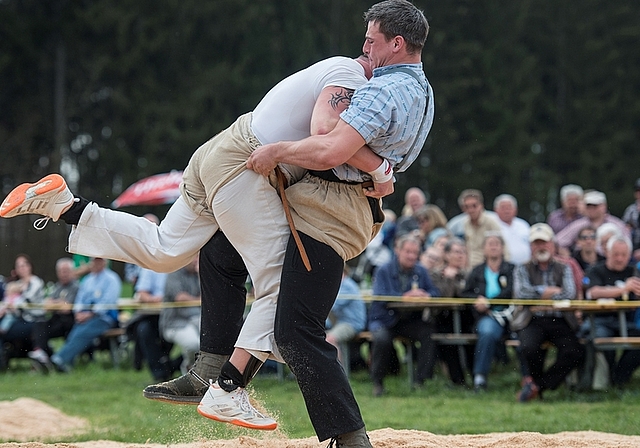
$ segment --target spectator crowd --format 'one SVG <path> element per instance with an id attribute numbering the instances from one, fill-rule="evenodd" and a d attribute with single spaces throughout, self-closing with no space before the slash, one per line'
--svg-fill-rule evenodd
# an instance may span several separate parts
<path id="1" fill-rule="evenodd" d="M 507 360 L 506 341 L 514 341 L 521 377 L 521 389 L 517 397 L 522 403 L 533 400 L 571 380 L 578 387 L 601 389 L 612 385 L 623 388 L 640 364 L 640 346 L 595 348 L 592 339 L 621 336 L 621 332 L 633 338 L 640 335 L 640 309 L 634 307 L 626 313 L 623 329 L 617 312 L 564 311 L 552 306 L 513 306 L 500 302 L 492 305 L 492 299 L 563 300 L 639 300 L 640 232 L 640 182 L 639 178 L 634 184 L 635 200 L 620 218 L 610 214 L 605 193 L 570 184 L 560 190 L 561 207 L 549 213 L 546 222 L 530 223 L 518 216 L 518 201 L 512 194 L 501 194 L 492 201 L 492 210 L 486 210 L 482 191 L 470 188 L 461 192 L 457 201 L 462 212 L 448 220 L 440 208 L 427 202 L 425 193 L 415 187 L 407 190 L 402 214 L 394 221 L 391 212 L 382 230 L 358 262 L 361 283 L 368 287 L 370 278 L 373 300 L 368 315 L 371 348 L 369 364 L 374 396 L 384 395 L 384 375 L 393 370 L 394 338 L 416 347 L 414 387 L 419 388 L 433 376 L 434 367 L 440 362 L 453 385 L 465 385 L 468 380 L 476 392 L 489 388 L 488 378 L 494 362 Z M 455 327 L 452 307 L 426 306 L 420 311 L 398 307 L 394 302 L 384 302 L 384 295 L 422 298 L 427 305 L 430 297 L 474 300 L 458 307 Z M 464 334 L 476 334 L 464 347 L 432 340 L 431 335 L 451 334 L 455 330 Z M 570 378 L 574 371 L 579 380 Z"/>
<path id="2" fill-rule="evenodd" d="M 577 371 L 587 388 L 624 387 L 640 364 L 640 348 L 595 350 L 589 340 L 621 335 L 621 323 L 617 312 L 594 313 L 590 319 L 582 313 L 550 307 L 492 304 L 493 299 L 592 300 L 605 299 L 627 301 L 640 300 L 640 178 L 634 184 L 635 200 L 619 218 L 610 214 L 605 193 L 566 184 L 560 191 L 560 208 L 549 213 L 546 222 L 530 223 L 518 216 L 518 200 L 510 194 L 497 195 L 488 211 L 481 190 L 467 189 L 459 194 L 460 214 L 449 219 L 437 205 L 429 203 L 422 189 L 408 188 L 400 216 L 387 209 L 384 226 L 351 268 L 346 265 L 341 289 L 327 322 L 327 340 L 335 345 L 340 361 L 346 363 L 344 348 L 358 359 L 359 349 L 352 344 L 365 332 L 370 346 L 368 360 L 358 360 L 369 369 L 374 397 L 385 395 L 384 378 L 399 367 L 396 339 L 411 346 L 413 388 L 420 388 L 433 377 L 439 362 L 453 385 L 469 385 L 479 393 L 489 388 L 493 362 L 507 362 L 506 341 L 513 340 L 522 383 L 517 399 L 526 403 L 566 383 L 570 373 Z M 28 357 L 37 371 L 71 372 L 80 357 L 90 356 L 101 336 L 111 329 L 123 329 L 129 341 L 134 341 L 133 364 L 139 370 L 146 364 L 154 382 L 165 381 L 190 368 L 199 348 L 200 306 L 179 306 L 179 302 L 197 302 L 201 298 L 197 260 L 168 276 L 127 264 L 124 278 L 133 285 L 136 304 L 143 305 L 124 321 L 119 310 L 122 282 L 105 259 L 61 258 L 55 263 L 56 282 L 47 284 L 35 274 L 29 255 L 17 255 L 13 271 L 1 281 L 0 313 L 0 369 L 8 369 L 12 357 Z M 374 297 L 394 296 L 427 300 L 433 297 L 468 299 L 454 314 L 452 307 L 401 308 L 384 299 L 365 303 L 361 291 L 370 290 Z M 454 332 L 454 328 L 465 334 L 476 334 L 472 342 L 461 346 L 438 343 L 432 335 Z M 640 336 L 640 308 L 625 313 L 628 336 Z M 157 224 L 157 216 L 145 215 Z M 178 302 L 164 307 L 162 302 Z"/>
<path id="3" fill-rule="evenodd" d="M 133 366 L 139 370 L 146 364 L 154 382 L 170 380 L 178 370 L 184 374 L 191 366 L 199 349 L 200 299 L 200 288 L 197 257 L 187 266 L 171 274 L 158 273 L 132 265 L 124 265 L 125 279 L 133 288 L 134 313 L 123 312 L 123 283 L 119 275 L 110 268 L 111 260 L 78 256 L 60 258 L 55 265 L 56 281 L 47 284 L 33 272 L 33 263 L 27 254 L 18 254 L 11 274 L 0 278 L 0 291 L 3 299 L 0 303 L 0 371 L 8 369 L 13 358 L 30 358 L 34 370 L 45 373 L 52 372 L 70 373 L 80 358 L 92 359 L 94 351 L 110 347 L 106 340 L 110 330 L 120 330 L 111 334 L 133 343 L 132 356 Z M 158 217 L 148 214 L 146 218 L 158 224 Z M 177 304 L 161 306 L 163 302 L 184 302 L 184 306 Z"/>

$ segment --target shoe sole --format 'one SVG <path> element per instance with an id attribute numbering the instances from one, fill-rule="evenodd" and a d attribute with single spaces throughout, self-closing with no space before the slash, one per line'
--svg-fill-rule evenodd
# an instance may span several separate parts
<path id="1" fill-rule="evenodd" d="M 49 364 L 33 358 L 28 358 L 32 361 L 32 366 L 39 372 L 45 374 L 49 374 L 53 367 Z"/>
<path id="2" fill-rule="evenodd" d="M 164 402 L 172 404 L 187 405 L 198 405 L 201 401 L 204 396 L 196 397 L 198 396 L 191 397 L 170 395 L 166 394 L 149 392 L 143 392 L 143 396 L 146 398 L 151 400 Z"/>
<path id="3" fill-rule="evenodd" d="M 208 414 L 203 411 L 199 405 L 197 410 L 199 414 L 206 418 L 223 423 L 227 423 L 246 428 L 250 429 L 261 430 L 274 430 L 278 427 L 277 422 L 270 425 L 254 425 L 245 421 L 231 418 L 224 418 Z"/>
<path id="4" fill-rule="evenodd" d="M 526 403 L 534 400 L 538 398 L 539 392 L 536 392 L 532 394 L 524 396 L 522 392 L 518 392 L 516 396 L 517 401 L 521 403 Z"/>
<path id="5" fill-rule="evenodd" d="M 45 194 L 54 191 L 60 191 L 66 187 L 66 183 L 60 174 L 51 174 L 41 179 L 35 183 L 25 183 L 20 185 L 11 191 L 0 206 L 0 217 L 5 217 L 15 210 L 23 205 L 26 200 L 38 195 Z"/>

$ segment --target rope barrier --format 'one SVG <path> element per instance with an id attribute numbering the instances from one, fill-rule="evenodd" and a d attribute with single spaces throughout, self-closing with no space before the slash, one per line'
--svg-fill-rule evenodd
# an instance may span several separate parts
<path id="1" fill-rule="evenodd" d="M 556 308 L 581 309 L 612 309 L 625 308 L 629 309 L 640 308 L 640 300 L 627 301 L 610 299 L 586 300 L 551 300 L 537 299 L 495 298 L 488 300 L 490 305 L 543 306 Z M 355 300 L 360 299 L 366 302 L 384 301 L 383 302 L 413 303 L 427 307 L 430 303 L 435 306 L 444 306 L 449 305 L 453 306 L 472 305 L 476 302 L 477 298 L 448 298 L 444 297 L 422 298 L 373 295 L 365 292 L 361 295 L 339 295 L 341 299 Z M 200 301 L 144 303 L 125 298 L 113 305 L 88 305 L 87 308 L 98 310 L 103 309 L 132 310 L 156 310 L 200 306 Z M 18 309 L 56 311 L 71 310 L 73 305 L 63 304 L 59 305 L 23 303 L 14 308 Z M 255 301 L 254 295 L 247 295 L 247 306 Z"/>
<path id="2" fill-rule="evenodd" d="M 492 305 L 545 306 L 560 308 L 624 308 L 636 308 L 640 307 L 640 300 L 632 301 L 622 301 L 611 299 L 585 300 L 560 300 L 538 299 L 494 298 L 487 301 Z M 444 297 L 422 298 L 386 296 L 362 295 L 362 300 L 369 302 L 377 301 L 410 303 L 414 302 L 428 306 L 428 304 L 441 305 L 472 305 L 479 299 L 475 298 L 442 298 Z"/>

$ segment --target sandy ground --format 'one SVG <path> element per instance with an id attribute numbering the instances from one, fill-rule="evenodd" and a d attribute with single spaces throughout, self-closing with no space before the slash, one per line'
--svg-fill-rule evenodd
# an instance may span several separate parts
<path id="1" fill-rule="evenodd" d="M 124 443 L 100 440 L 90 442 L 45 444 L 37 441 L 52 437 L 59 438 L 81 431 L 89 425 L 81 418 L 67 416 L 55 408 L 37 400 L 26 398 L 21 398 L 14 401 L 0 403 L 0 438 L 21 441 L 12 443 L 0 443 L 0 448 L 229 448 L 233 447 L 256 448 L 325 448 L 328 442 L 319 443 L 315 437 L 304 439 L 289 439 L 241 437 L 230 440 L 218 440 L 200 441 L 188 444 L 140 444 Z M 497 447 L 540 448 L 640 448 L 640 436 L 627 436 L 589 431 L 552 434 L 542 434 L 529 432 L 509 433 L 495 433 L 476 435 L 437 435 L 422 431 L 404 430 L 387 429 L 373 430 L 369 434 L 374 448 L 492 448 Z"/>

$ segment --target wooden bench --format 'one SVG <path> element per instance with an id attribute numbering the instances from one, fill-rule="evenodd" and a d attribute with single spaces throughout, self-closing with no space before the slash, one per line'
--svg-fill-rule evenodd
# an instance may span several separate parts
<path id="1" fill-rule="evenodd" d="M 407 349 L 406 358 L 409 387 L 413 385 L 414 376 L 414 346 L 408 338 L 400 336 L 398 336 L 393 339 L 404 345 Z M 342 354 L 343 368 L 348 377 L 350 374 L 350 369 L 351 357 L 348 343 L 340 343 L 340 350 Z M 373 338 L 371 331 L 364 331 L 357 334 L 350 342 L 371 342 Z"/>
<path id="2" fill-rule="evenodd" d="M 127 356 L 129 339 L 125 328 L 119 327 L 116 328 L 108 329 L 101 335 L 99 339 L 108 343 L 111 360 L 115 368 L 119 368 L 123 360 Z"/>
<path id="3" fill-rule="evenodd" d="M 474 333 L 435 333 L 430 337 L 439 344 L 444 345 L 469 345 L 477 343 L 477 335 Z"/>
<path id="4" fill-rule="evenodd" d="M 520 340 L 518 339 L 506 339 L 504 342 L 506 347 L 513 347 L 515 348 L 520 346 Z"/>
<path id="5" fill-rule="evenodd" d="M 603 337 L 599 338 L 594 338 L 593 343 L 594 347 L 598 350 L 612 350 L 620 348 L 621 349 L 640 349 L 640 337 Z"/>

